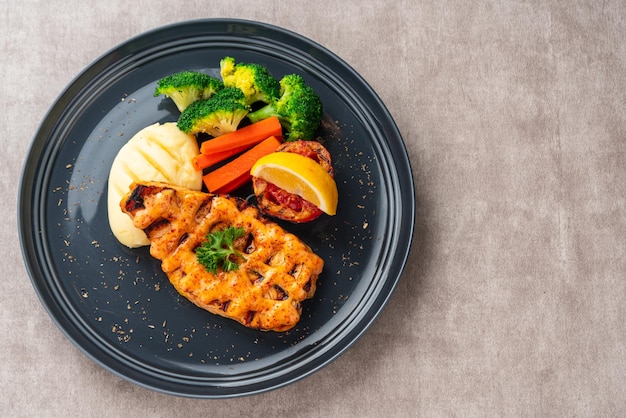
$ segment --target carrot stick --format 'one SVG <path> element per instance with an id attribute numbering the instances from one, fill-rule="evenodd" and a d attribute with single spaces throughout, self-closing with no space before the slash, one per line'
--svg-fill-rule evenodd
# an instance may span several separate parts
<path id="1" fill-rule="evenodd" d="M 247 172 L 234 179 L 220 188 L 216 193 L 226 194 L 231 193 L 241 187 L 242 187 L 251 180 L 251 175 Z"/>
<path id="2" fill-rule="evenodd" d="M 226 159 L 242 152 L 249 148 L 247 145 L 242 147 L 234 148 L 229 150 L 207 154 L 198 154 L 192 159 L 192 163 L 195 169 L 199 171 L 209 167 L 218 163 Z"/>
<path id="3" fill-rule="evenodd" d="M 250 170 L 256 161 L 263 156 L 274 152 L 281 142 L 275 136 L 271 136 L 264 140 L 225 165 L 203 176 L 203 180 L 208 190 L 212 193 L 228 193 L 234 191 L 233 187 L 239 187 L 251 179 Z"/>
<path id="4" fill-rule="evenodd" d="M 249 148 L 259 143 L 269 137 L 274 136 L 278 137 L 282 135 L 282 127 L 277 117 L 273 116 L 234 131 L 205 141 L 201 145 L 200 150 L 202 154 L 210 154 L 227 150 L 234 148 L 246 146 Z"/>

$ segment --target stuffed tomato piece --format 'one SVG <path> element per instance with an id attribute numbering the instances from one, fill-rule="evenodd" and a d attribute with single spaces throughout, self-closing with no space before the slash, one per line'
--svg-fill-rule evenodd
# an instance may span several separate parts
<path id="1" fill-rule="evenodd" d="M 298 195 L 288 192 L 269 182 L 257 177 L 252 178 L 253 187 L 259 209 L 268 216 L 295 223 L 303 223 L 311 221 L 319 217 L 323 213 L 317 206 Z M 327 149 L 317 141 L 300 140 L 291 142 L 285 142 L 277 148 L 276 152 L 288 152 L 298 154 L 310 158 L 319 164 L 334 178 L 331 156 Z"/>

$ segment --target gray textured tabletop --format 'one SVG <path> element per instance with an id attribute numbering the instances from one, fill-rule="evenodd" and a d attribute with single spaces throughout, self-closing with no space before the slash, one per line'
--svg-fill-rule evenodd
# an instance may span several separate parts
<path id="1" fill-rule="evenodd" d="M 303 416 L 624 416 L 626 410 L 626 4 L 621 0 L 556 2 L 526 1 L 355 1 L 131 1 L 88 2 L 71 0 L 5 2 L 2 8 L 0 79 L 2 157 L 0 243 L 4 250 L 0 318 L 5 334 L 1 339 L 0 408 L 3 416 Z M 365 335 L 333 363 L 307 378 L 269 393 L 227 400 L 206 400 L 172 396 L 141 388 L 101 368 L 72 344 L 54 324 L 39 301 L 24 267 L 18 239 L 17 199 L 22 167 L 36 129 L 63 88 L 93 60 L 128 38 L 169 23 L 208 17 L 242 18 L 274 24 L 306 36 L 337 54 L 364 77 L 384 101 L 402 133 L 411 161 L 416 189 L 416 226 L 409 261 L 388 305 Z"/>

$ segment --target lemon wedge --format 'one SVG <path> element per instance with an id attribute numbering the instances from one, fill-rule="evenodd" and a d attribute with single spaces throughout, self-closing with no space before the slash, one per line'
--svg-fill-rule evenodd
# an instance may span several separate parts
<path id="1" fill-rule="evenodd" d="M 336 183 L 333 178 L 320 164 L 309 158 L 298 154 L 287 152 L 274 152 L 259 159 L 253 166 L 250 173 L 252 176 L 260 178 L 288 192 L 299 196 L 313 204 L 328 215 L 335 215 L 338 202 L 338 192 Z"/>

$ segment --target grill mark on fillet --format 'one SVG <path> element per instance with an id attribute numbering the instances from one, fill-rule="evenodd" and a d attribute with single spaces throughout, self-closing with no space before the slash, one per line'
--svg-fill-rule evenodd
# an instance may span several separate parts
<path id="1" fill-rule="evenodd" d="M 275 284 L 270 288 L 269 288 L 267 293 L 263 295 L 267 299 L 269 299 L 279 301 L 287 300 L 289 297 L 288 293 L 280 286 L 276 284 Z"/>
<path id="2" fill-rule="evenodd" d="M 199 206 L 197 211 L 196 212 L 194 219 L 196 223 L 200 223 L 203 219 L 207 217 L 211 209 L 213 200 L 213 196 L 208 196 Z"/>
<path id="3" fill-rule="evenodd" d="M 167 219 L 162 218 L 154 222 L 144 229 L 145 232 L 148 236 L 150 238 L 156 237 L 158 233 L 164 231 L 162 230 L 170 225 L 170 223 Z"/>

